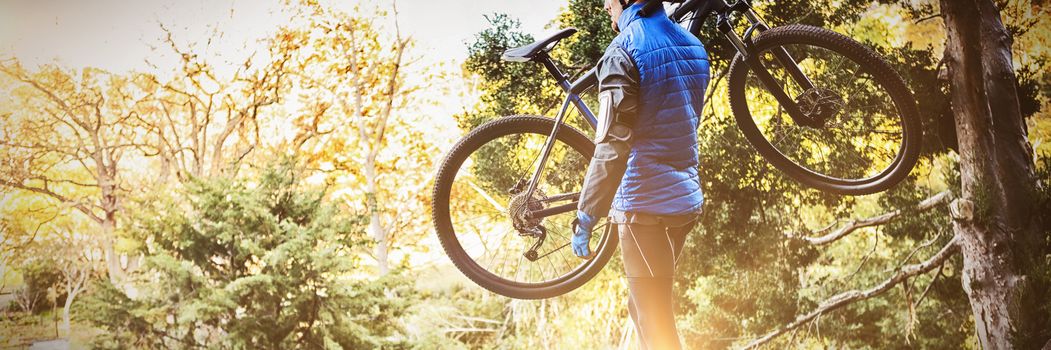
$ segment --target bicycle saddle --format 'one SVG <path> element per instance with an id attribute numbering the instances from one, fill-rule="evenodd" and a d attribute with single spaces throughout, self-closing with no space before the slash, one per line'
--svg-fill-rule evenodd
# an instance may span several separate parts
<path id="1" fill-rule="evenodd" d="M 523 46 L 506 50 L 501 57 L 502 60 L 513 62 L 524 62 L 532 60 L 538 54 L 559 41 L 576 33 L 578 29 L 570 27 L 562 30 L 545 39 L 536 41 L 530 44 Z"/>

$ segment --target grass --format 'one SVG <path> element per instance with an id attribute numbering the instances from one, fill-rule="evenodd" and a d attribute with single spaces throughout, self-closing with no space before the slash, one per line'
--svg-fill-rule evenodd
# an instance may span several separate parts
<path id="1" fill-rule="evenodd" d="M 91 340 L 99 331 L 86 324 L 73 321 L 71 326 L 72 330 L 68 336 L 60 331 L 61 323 L 61 309 L 57 308 L 33 315 L 18 311 L 9 310 L 0 314 L 0 349 L 26 349 L 36 342 L 61 339 L 70 339 L 70 349 L 87 349 Z"/>

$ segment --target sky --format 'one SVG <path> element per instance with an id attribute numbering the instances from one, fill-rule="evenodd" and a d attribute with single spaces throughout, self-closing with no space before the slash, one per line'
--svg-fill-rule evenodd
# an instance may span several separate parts
<path id="1" fill-rule="evenodd" d="M 27 69 L 34 70 L 42 65 L 51 64 L 70 70 L 94 67 L 118 74 L 134 71 L 154 74 L 163 80 L 171 76 L 179 65 L 179 59 L 163 41 L 165 34 L 161 26 L 168 28 L 181 50 L 200 55 L 222 77 L 229 77 L 248 56 L 259 49 L 265 56 L 265 45 L 258 43 L 290 21 L 290 15 L 281 2 L 297 0 L 90 0 L 1 0 L 0 5 L 0 61 L 14 56 Z M 546 28 L 565 4 L 565 0 L 494 1 L 476 0 L 397 0 L 398 16 L 402 32 L 416 40 L 410 57 L 418 60 L 407 76 L 411 85 L 414 79 L 426 79 L 426 72 L 449 78 L 430 82 L 426 102 L 416 108 L 419 113 L 426 116 L 449 144 L 457 137 L 456 125 L 451 116 L 477 104 L 478 95 L 469 81 L 461 78 L 461 65 L 467 54 L 466 43 L 489 25 L 484 16 L 498 12 L 520 19 L 523 31 L 538 37 L 555 30 Z M 323 3 L 352 12 L 355 7 L 391 9 L 391 0 L 318 0 Z M 289 108 L 294 110 L 295 99 L 289 99 Z"/>
<path id="2" fill-rule="evenodd" d="M 194 52 L 233 62 L 248 53 L 258 39 L 264 37 L 287 20 L 288 15 L 281 11 L 280 0 L 191 0 L 169 1 L 147 0 L 132 1 L 120 0 L 4 0 L 0 5 L 0 57 L 15 56 L 29 68 L 44 64 L 57 64 L 66 68 L 97 67 L 116 73 L 131 71 L 150 71 L 150 64 L 164 66 L 176 62 L 161 45 L 164 34 L 159 24 L 169 27 L 177 42 L 202 44 L 216 31 L 223 34 L 206 49 L 199 49 Z M 466 56 L 465 42 L 487 26 L 484 15 L 500 12 L 507 13 L 521 20 L 523 30 L 536 36 L 553 30 L 545 29 L 564 4 L 565 0 L 494 1 L 474 0 L 399 0 L 398 5 L 400 22 L 404 32 L 417 40 L 417 53 L 428 62 L 461 62 Z M 349 10 L 358 1 L 324 1 Z M 366 2 L 385 8 L 389 8 L 390 1 Z"/>

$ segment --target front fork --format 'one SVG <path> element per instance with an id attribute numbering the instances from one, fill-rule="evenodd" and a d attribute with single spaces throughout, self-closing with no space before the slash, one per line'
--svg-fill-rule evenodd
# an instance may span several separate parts
<path id="1" fill-rule="evenodd" d="M 754 48 L 752 37 L 754 33 L 768 30 L 769 28 L 753 11 L 747 1 L 738 1 L 726 10 L 719 14 L 717 21 L 717 27 L 737 50 L 751 71 L 755 72 L 760 81 L 774 97 L 795 123 L 805 126 L 819 126 L 819 121 L 803 113 L 794 99 L 786 93 L 778 80 L 772 76 L 766 67 L 759 59 L 760 53 Z M 795 60 L 784 47 L 778 47 L 772 50 L 776 59 L 792 78 L 794 82 L 807 91 L 814 88 L 814 84 L 801 70 Z M 735 12 L 742 12 L 750 24 L 744 35 L 743 39 L 734 31 L 729 14 Z"/>

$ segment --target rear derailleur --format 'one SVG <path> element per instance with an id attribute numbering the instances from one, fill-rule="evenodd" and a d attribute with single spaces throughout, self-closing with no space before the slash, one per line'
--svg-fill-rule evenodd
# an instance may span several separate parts
<path id="1" fill-rule="evenodd" d="M 528 180 L 522 179 L 509 190 L 511 198 L 508 208 L 508 213 L 512 220 L 513 226 L 520 236 L 537 238 L 529 249 L 524 254 L 525 258 L 532 262 L 537 260 L 540 257 L 536 250 L 542 245 L 546 238 L 547 232 L 546 228 L 542 224 L 543 218 L 531 218 L 528 214 L 532 212 L 544 209 L 543 201 L 546 197 L 541 190 L 536 189 L 530 197 L 524 192 L 528 187 Z"/>

